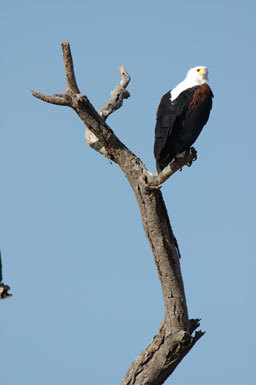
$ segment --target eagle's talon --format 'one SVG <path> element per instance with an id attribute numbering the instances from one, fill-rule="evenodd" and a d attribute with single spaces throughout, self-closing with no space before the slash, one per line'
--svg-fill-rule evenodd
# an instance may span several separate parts
<path id="1" fill-rule="evenodd" d="M 191 147 L 191 152 L 193 156 L 192 162 L 193 161 L 197 160 L 197 152 L 195 148 L 193 147 Z"/>

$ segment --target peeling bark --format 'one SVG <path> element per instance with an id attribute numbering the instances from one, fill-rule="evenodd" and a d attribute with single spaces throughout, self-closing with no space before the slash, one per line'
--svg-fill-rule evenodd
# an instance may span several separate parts
<path id="1" fill-rule="evenodd" d="M 48 96 L 32 91 L 32 95 L 48 103 L 56 104 L 73 108 L 87 128 L 86 138 L 89 145 L 96 150 L 115 162 L 123 171 L 133 190 L 140 210 L 144 231 L 151 247 L 161 284 L 165 308 L 164 319 L 157 334 L 149 345 L 135 360 L 131 365 L 121 385 L 154 385 L 163 384 L 182 359 L 204 333 L 200 331 L 192 335 L 199 326 L 199 320 L 189 320 L 187 307 L 179 261 L 180 255 L 177 241 L 173 233 L 165 204 L 159 186 L 184 165 L 190 165 L 196 157 L 196 151 L 192 148 L 182 154 L 157 175 L 148 171 L 140 159 L 127 148 L 116 136 L 106 122 L 108 116 L 122 106 L 123 100 L 130 96 L 126 88 L 131 78 L 123 66 L 119 68 L 121 75 L 121 80 L 112 93 L 109 101 L 97 112 L 86 96 L 80 93 L 76 82 L 69 43 L 65 41 L 62 45 L 66 84 L 66 94 L 57 94 Z"/>

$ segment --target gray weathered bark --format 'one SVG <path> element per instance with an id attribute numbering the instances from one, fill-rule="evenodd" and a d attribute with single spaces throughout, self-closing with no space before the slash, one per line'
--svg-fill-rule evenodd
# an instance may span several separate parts
<path id="1" fill-rule="evenodd" d="M 122 385 L 154 385 L 163 384 L 179 363 L 204 333 L 200 331 L 193 333 L 199 326 L 199 320 L 189 320 L 179 260 L 180 255 L 177 242 L 172 230 L 167 211 L 159 186 L 175 172 L 187 164 L 191 163 L 196 156 L 194 148 L 181 154 L 179 158 L 166 167 L 160 174 L 153 174 L 149 172 L 139 158 L 128 149 L 116 136 L 106 122 L 106 118 L 121 106 L 124 99 L 130 96 L 126 88 L 130 79 L 129 75 L 123 66 L 119 68 L 121 75 L 121 82 L 111 94 L 110 100 L 97 112 L 86 96 L 80 93 L 76 82 L 69 43 L 63 41 L 62 46 L 66 81 L 66 93 L 49 96 L 32 91 L 33 96 L 50 103 L 72 107 L 79 116 L 87 128 L 86 138 L 89 145 L 113 161 L 122 169 L 132 188 L 138 203 L 145 233 L 151 247 L 161 283 L 165 309 L 165 315 L 158 333 L 149 345 L 135 360 L 131 365 L 122 381 Z"/>

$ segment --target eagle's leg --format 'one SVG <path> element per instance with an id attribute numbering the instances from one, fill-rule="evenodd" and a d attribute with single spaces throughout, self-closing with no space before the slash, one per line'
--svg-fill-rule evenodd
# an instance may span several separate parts
<path id="1" fill-rule="evenodd" d="M 191 153 L 193 156 L 192 160 L 186 164 L 189 168 L 192 164 L 197 158 L 197 152 L 194 147 L 191 147 L 180 153 L 176 154 L 175 159 L 174 157 L 170 163 L 171 166 L 174 162 L 175 162 L 179 160 L 181 158 L 185 156 L 186 154 Z M 180 172 L 182 169 L 181 167 Z"/>

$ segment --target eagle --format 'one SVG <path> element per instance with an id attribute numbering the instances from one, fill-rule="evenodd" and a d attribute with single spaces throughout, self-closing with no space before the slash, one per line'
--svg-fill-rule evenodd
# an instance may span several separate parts
<path id="1" fill-rule="evenodd" d="M 185 79 L 174 88 L 166 93 L 161 100 L 157 112 L 157 119 L 155 129 L 154 155 L 156 159 L 156 165 L 158 173 L 162 170 L 180 153 L 190 148 L 198 137 L 208 120 L 212 104 L 213 93 L 207 83 L 208 79 L 208 69 L 204 66 L 198 66 L 192 68 L 188 71 Z"/>

